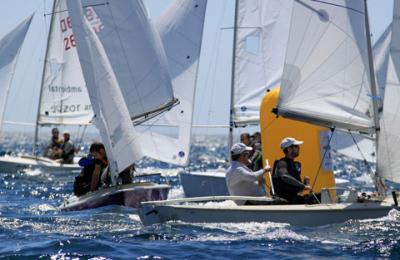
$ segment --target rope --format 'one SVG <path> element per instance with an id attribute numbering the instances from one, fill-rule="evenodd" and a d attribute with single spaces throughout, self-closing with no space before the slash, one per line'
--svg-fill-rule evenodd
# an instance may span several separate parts
<path id="1" fill-rule="evenodd" d="M 371 167 L 367 160 L 366 159 L 366 158 L 362 152 L 358 144 L 350 130 L 349 129 L 349 133 L 353 141 L 356 146 L 358 151 L 359 151 L 362 158 L 363 158 L 363 162 L 366 166 L 369 171 L 371 171 Z"/>
<path id="2" fill-rule="evenodd" d="M 315 177 L 312 185 L 311 188 L 313 190 L 317 179 L 320 173 L 320 170 L 322 166 L 324 160 L 326 156 L 329 149 L 325 149 L 324 154 L 321 160 L 317 173 Z M 328 147 L 330 147 L 331 141 L 332 140 L 335 128 L 334 127 L 331 129 L 331 133 L 332 132 L 328 142 Z"/>

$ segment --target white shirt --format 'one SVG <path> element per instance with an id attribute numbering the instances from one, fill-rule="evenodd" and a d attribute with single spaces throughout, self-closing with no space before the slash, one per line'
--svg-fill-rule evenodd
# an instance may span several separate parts
<path id="1" fill-rule="evenodd" d="M 231 196 L 265 196 L 265 192 L 262 185 L 262 180 L 264 173 L 264 169 L 254 172 L 246 166 L 238 161 L 232 161 L 232 163 L 226 174 L 226 182 L 229 192 Z"/>

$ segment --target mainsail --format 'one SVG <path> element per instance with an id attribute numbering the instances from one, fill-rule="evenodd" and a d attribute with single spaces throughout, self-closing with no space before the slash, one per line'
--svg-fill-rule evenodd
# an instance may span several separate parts
<path id="1" fill-rule="evenodd" d="M 3 37 L 0 41 L 0 101 L 0 128 L 1 130 L 3 119 L 4 111 L 6 106 L 6 102 L 14 73 L 18 55 L 25 38 L 27 32 L 32 20 L 33 14 L 22 22 L 15 28 Z"/>
<path id="2" fill-rule="evenodd" d="M 236 15 L 236 40 L 233 60 L 234 64 L 233 74 L 233 109 L 232 120 L 235 125 L 246 124 L 259 124 L 259 109 L 262 98 L 267 90 L 280 85 L 283 69 L 290 24 L 290 16 L 293 4 L 293 0 L 237 0 Z"/>
<path id="3" fill-rule="evenodd" d="M 54 5 L 45 62 L 39 107 L 38 124 L 69 124 L 82 125 L 89 124 L 93 116 L 92 110 L 76 48 L 75 36 L 72 31 L 72 26 L 65 0 L 55 0 Z"/>
<path id="4" fill-rule="evenodd" d="M 278 108 L 278 113 L 285 116 L 330 127 L 335 127 L 354 130 L 375 132 L 375 126 L 372 102 L 375 97 L 371 91 L 370 76 L 369 52 L 367 44 L 364 1 L 349 1 L 343 0 L 327 1 L 296 0 L 294 4 L 292 18 L 282 82 L 282 86 Z"/>
<path id="5" fill-rule="evenodd" d="M 138 137 L 132 124 L 128 109 L 123 98 L 123 94 L 120 89 L 114 71 L 119 69 L 119 67 L 113 67 L 107 56 L 105 50 L 85 16 L 79 0 L 68 1 L 68 9 L 72 19 L 73 30 L 77 44 L 77 48 L 85 80 L 95 115 L 95 124 L 99 130 L 106 148 L 114 183 L 119 172 L 123 170 L 142 157 Z M 131 6 L 126 6 L 126 11 L 130 13 L 124 18 L 133 17 L 143 17 L 144 10 L 141 2 L 133 1 Z M 136 41 L 144 45 L 152 34 L 141 35 L 139 30 Z M 145 26 L 148 21 L 139 19 Z M 145 59 L 141 63 L 148 63 Z M 136 26 L 131 29 L 135 32 Z"/>
<path id="6" fill-rule="evenodd" d="M 207 1 L 203 0 L 176 0 L 171 4 L 167 10 L 157 22 L 157 29 L 160 34 L 167 57 L 169 70 L 171 74 L 174 96 L 179 100 L 179 104 L 173 107 L 172 109 L 148 122 L 140 134 L 141 138 L 142 148 L 145 155 L 154 159 L 179 165 L 187 165 L 189 157 L 194 99 L 202 37 Z M 166 133 L 161 132 L 160 125 L 167 127 Z"/>
<path id="7" fill-rule="evenodd" d="M 87 20 L 91 23 L 95 23 L 94 29 L 98 38 L 103 46 L 109 61 L 114 70 L 115 76 L 132 119 L 139 122 L 150 119 L 154 114 L 158 114 L 162 111 L 171 108 L 176 102 L 173 95 L 171 79 L 168 71 L 167 60 L 161 40 L 153 25 L 148 22 L 149 17 L 142 1 L 111 1 L 105 2 L 101 0 L 85 0 L 81 2 L 85 9 L 85 13 Z M 138 40 L 138 37 L 147 40 Z"/>
<path id="8" fill-rule="evenodd" d="M 378 150 L 377 172 L 380 177 L 396 182 L 400 182 L 400 162 L 399 160 L 400 152 L 398 148 L 400 144 L 400 108 L 399 104 L 400 92 L 400 4 L 398 1 L 394 1 L 394 9 L 392 26 L 391 28 L 392 32 L 390 44 L 390 52 L 389 56 L 384 100 L 383 113 L 381 119 L 381 131 L 379 139 Z"/>

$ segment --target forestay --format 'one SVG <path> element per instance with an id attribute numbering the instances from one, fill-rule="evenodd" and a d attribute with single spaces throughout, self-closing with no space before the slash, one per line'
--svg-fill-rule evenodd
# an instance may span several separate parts
<path id="1" fill-rule="evenodd" d="M 294 4 L 282 83 L 282 87 L 278 107 L 278 113 L 285 116 L 330 127 L 336 127 L 355 130 L 362 130 L 374 132 L 374 118 L 372 106 L 372 97 L 370 83 L 365 18 L 365 10 L 364 1 L 339 0 L 335 1 L 324 1 L 296 0 Z"/>
<path id="2" fill-rule="evenodd" d="M 151 118 L 152 113 L 156 114 L 163 110 L 171 107 L 176 101 L 173 96 L 172 84 L 168 69 L 166 56 L 158 33 L 155 29 L 152 23 L 148 22 L 149 17 L 142 1 L 113 1 L 93 0 L 86 0 L 81 2 L 85 7 L 85 13 L 89 22 L 97 24 L 94 28 L 101 43 L 114 70 L 115 75 L 132 119 L 140 121 Z M 139 36 L 144 40 L 137 40 Z"/>
<path id="3" fill-rule="evenodd" d="M 293 4 L 293 0 L 238 0 L 237 13 L 237 24 L 236 47 L 233 58 L 235 67 L 234 71 L 233 100 L 233 122 L 236 124 L 244 124 L 248 123 L 255 124 L 259 124 L 259 109 L 262 98 L 267 90 L 280 85 L 282 75 L 289 29 L 290 23 L 290 18 Z"/>
<path id="4" fill-rule="evenodd" d="M 389 57 L 384 101 L 383 112 L 381 119 L 381 132 L 379 137 L 378 152 L 377 172 L 380 177 L 396 182 L 400 182 L 400 160 L 400 151 L 398 148 L 400 145 L 400 109 L 399 105 L 400 93 L 400 4 L 398 1 L 394 1 L 394 10 L 392 26 L 392 35 L 390 45 L 390 52 Z"/>
<path id="5" fill-rule="evenodd" d="M 33 14 L 22 22 L 15 28 L 3 37 L 0 41 L 0 106 L 0 128 L 1 130 L 3 119 L 4 111 L 6 106 L 6 102 L 13 77 L 17 60 L 17 58 L 32 20 Z"/>
<path id="6" fill-rule="evenodd" d="M 112 68 L 105 51 L 88 21 L 85 17 L 79 0 L 68 1 L 68 9 L 72 19 L 73 30 L 77 45 L 77 49 L 89 95 L 95 115 L 94 122 L 99 130 L 102 139 L 105 145 L 111 171 L 113 184 L 115 182 L 119 172 L 123 170 L 142 157 L 140 146 L 126 106 L 115 76 L 114 70 L 119 68 Z M 142 16 L 144 11 L 140 2 L 132 16 Z M 147 39 L 145 35 L 138 33 L 136 41 L 140 41 L 143 45 Z M 141 23 L 146 24 L 148 20 L 141 20 Z M 146 64 L 147 60 L 143 60 L 140 64 Z"/>
<path id="7" fill-rule="evenodd" d="M 40 105 L 38 123 L 41 124 L 71 124 L 82 125 L 89 124 L 93 116 L 93 112 L 91 106 L 84 79 L 76 48 L 75 38 L 72 32 L 71 19 L 70 19 L 65 0 L 56 0 L 54 3 L 49 39 L 47 49 L 42 87 L 39 107 Z"/>
<path id="8" fill-rule="evenodd" d="M 179 101 L 179 104 L 175 106 L 170 110 L 151 121 L 142 129 L 141 136 L 142 149 L 146 156 L 162 161 L 179 165 L 187 165 L 189 156 L 195 90 L 204 23 L 207 1 L 203 0 L 175 0 L 157 22 L 157 28 L 160 34 L 167 57 L 169 70 L 172 78 L 172 83 L 174 95 Z M 160 129 L 159 125 L 165 125 L 168 129 Z"/>

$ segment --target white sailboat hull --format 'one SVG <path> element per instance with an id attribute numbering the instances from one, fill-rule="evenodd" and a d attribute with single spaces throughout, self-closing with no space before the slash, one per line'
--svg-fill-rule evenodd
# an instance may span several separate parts
<path id="1" fill-rule="evenodd" d="M 0 157 L 0 172 L 11 173 L 15 173 L 27 169 L 41 169 L 47 172 L 61 172 L 76 171 L 80 171 L 81 167 L 77 164 L 77 160 L 73 159 L 75 163 L 71 164 L 63 164 L 55 161 L 48 158 L 38 156 L 37 157 L 30 155 L 12 156 L 6 155 Z"/>
<path id="2" fill-rule="evenodd" d="M 180 221 L 190 223 L 220 223 L 255 222 L 272 222 L 287 223 L 297 226 L 318 226 L 344 222 L 351 219 L 366 219 L 377 218 L 385 216 L 395 207 L 388 202 L 350 203 L 323 204 L 307 205 L 261 205 L 243 206 L 233 205 L 229 206 L 223 205 L 168 205 L 168 201 L 164 202 L 154 202 L 142 203 L 139 213 L 141 219 L 144 225 L 148 225 L 170 221 Z"/>
<path id="3" fill-rule="evenodd" d="M 135 208 L 139 207 L 141 202 L 159 200 L 164 200 L 167 198 L 170 186 L 165 184 L 145 183 L 133 183 L 106 188 L 93 192 L 91 192 L 80 197 L 73 196 L 66 199 L 59 209 L 65 211 L 70 211 L 90 209 L 111 205 L 117 205 Z"/>

